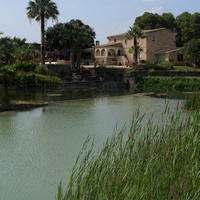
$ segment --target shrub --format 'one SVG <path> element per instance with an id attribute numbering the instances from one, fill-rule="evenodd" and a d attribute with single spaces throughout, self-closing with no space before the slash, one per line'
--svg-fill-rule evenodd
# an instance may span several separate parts
<path id="1" fill-rule="evenodd" d="M 196 78 L 191 78 L 173 77 L 163 77 L 150 76 L 146 77 L 138 78 L 136 84 L 134 85 L 135 89 L 141 89 L 145 90 L 154 89 L 169 89 L 174 90 L 172 89 L 181 90 L 189 90 L 191 91 L 200 90 L 200 80 Z"/>
<path id="2" fill-rule="evenodd" d="M 169 70 L 173 69 L 173 64 L 171 62 L 165 61 L 160 64 L 159 65 L 160 69 Z"/>
<path id="3" fill-rule="evenodd" d="M 143 60 L 143 59 L 139 61 L 139 63 L 144 64 L 148 63 L 145 61 L 147 60 Z"/>
<path id="4" fill-rule="evenodd" d="M 15 85 L 20 88 L 42 88 L 47 86 L 56 85 L 60 84 L 61 82 L 60 78 L 52 76 L 42 75 L 43 74 L 38 74 L 31 72 L 32 73 L 28 73 L 20 72 L 22 73 L 18 73 L 15 78 Z"/>
<path id="5" fill-rule="evenodd" d="M 147 70 L 152 70 L 150 69 L 159 70 L 170 70 L 174 69 L 173 66 L 173 64 L 167 61 L 163 62 L 159 64 L 147 64 L 146 67 Z"/>
<path id="6" fill-rule="evenodd" d="M 11 67 L 16 71 L 33 72 L 36 70 L 36 64 L 31 62 L 18 62 L 11 65 Z"/>
<path id="7" fill-rule="evenodd" d="M 44 65 L 38 65 L 35 70 L 35 72 L 39 74 L 48 75 L 49 73 L 49 72 L 48 68 Z"/>

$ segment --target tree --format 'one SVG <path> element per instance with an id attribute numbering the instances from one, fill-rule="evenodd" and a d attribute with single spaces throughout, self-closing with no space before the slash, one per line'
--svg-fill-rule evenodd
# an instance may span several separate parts
<path id="1" fill-rule="evenodd" d="M 52 27 L 48 27 L 46 31 L 45 32 L 45 43 L 47 47 L 47 49 L 50 49 L 48 50 L 52 51 L 56 49 L 58 50 L 62 50 L 64 49 L 66 45 L 62 43 L 61 42 L 62 36 L 64 29 L 64 23 L 58 23 L 56 24 Z"/>
<path id="2" fill-rule="evenodd" d="M 175 18 L 173 14 L 171 13 L 163 13 L 161 16 L 161 23 L 163 26 L 163 27 L 173 30 L 176 28 L 175 22 Z"/>
<path id="3" fill-rule="evenodd" d="M 187 62 L 195 64 L 198 67 L 200 67 L 200 39 L 193 39 L 191 40 L 183 46 L 182 50 L 184 54 L 184 58 Z"/>
<path id="4" fill-rule="evenodd" d="M 34 61 L 38 59 L 40 55 L 39 51 L 35 49 L 33 45 L 31 44 L 22 44 L 24 45 L 17 46 L 15 49 L 14 56 L 14 60 L 17 61 Z"/>
<path id="5" fill-rule="evenodd" d="M 4 67 L 0 67 L 0 82 L 2 82 L 4 90 L 3 95 L 4 98 L 7 95 L 8 91 L 8 87 L 10 83 L 11 83 L 13 78 L 15 75 L 15 71 L 9 66 L 2 66 Z"/>
<path id="6" fill-rule="evenodd" d="M 134 56 L 133 61 L 134 59 L 134 64 L 137 64 L 138 62 L 138 52 L 139 46 L 138 48 L 137 40 L 140 38 L 144 38 L 144 35 L 141 29 L 137 25 L 133 25 L 132 28 L 131 26 L 125 37 L 125 40 L 133 40 L 133 48 Z"/>
<path id="7" fill-rule="evenodd" d="M 176 30 L 178 34 L 177 42 L 177 46 L 182 46 L 188 42 L 192 39 L 196 38 L 200 38 L 200 13 L 197 13 L 191 14 L 187 12 L 183 12 L 183 13 L 177 16 L 175 22 L 176 20 L 176 24 L 177 28 Z"/>
<path id="8" fill-rule="evenodd" d="M 146 30 L 159 28 L 163 27 L 161 16 L 157 14 L 146 12 L 141 16 L 137 17 L 135 20 L 134 25 L 136 25 L 142 29 L 142 30 Z"/>
<path id="9" fill-rule="evenodd" d="M 45 30 L 45 20 L 47 20 L 51 18 L 54 20 L 55 20 L 59 19 L 57 17 L 59 14 L 59 12 L 55 3 L 50 0 L 36 0 L 34 1 L 29 1 L 27 9 L 27 15 L 30 20 L 34 19 L 39 22 L 40 22 L 41 26 L 41 64 L 45 64 L 45 40 L 44 36 Z"/>
<path id="10" fill-rule="evenodd" d="M 70 53 L 70 57 L 71 67 L 72 71 L 80 71 L 81 53 L 82 49 L 87 47 L 91 47 L 94 43 L 95 33 L 93 29 L 88 25 L 84 24 L 81 20 L 75 20 L 73 19 L 66 23 L 62 24 L 58 24 L 51 28 L 47 29 L 46 34 L 46 39 L 47 45 L 54 48 L 55 49 L 61 49 L 65 51 L 68 49 Z M 55 38 L 55 34 L 56 32 L 56 36 Z"/>
<path id="11" fill-rule="evenodd" d="M 7 37 L 2 37 L 4 38 L 0 38 L 0 66 L 8 64 L 12 64 L 11 63 L 13 60 L 14 47 L 13 40 L 11 38 Z"/>

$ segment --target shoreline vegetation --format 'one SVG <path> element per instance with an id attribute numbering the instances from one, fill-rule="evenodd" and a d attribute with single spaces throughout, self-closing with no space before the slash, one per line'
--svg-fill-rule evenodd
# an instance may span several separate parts
<path id="1" fill-rule="evenodd" d="M 135 111 L 130 129 L 123 129 L 108 139 L 99 152 L 96 152 L 91 138 L 87 139 L 83 146 L 72 170 L 71 177 L 66 187 L 61 181 L 58 190 L 56 200 L 73 200 L 80 199 L 84 200 L 91 199 L 114 199 L 119 200 L 124 199 L 128 200 L 135 199 L 137 200 L 142 199 L 146 200 L 151 199 L 159 200 L 162 199 L 188 199 L 195 200 L 200 199 L 200 172 L 199 153 L 200 145 L 199 141 L 200 135 L 200 123 L 199 125 L 200 114 L 199 109 L 197 112 L 185 113 L 177 107 L 177 112 L 173 115 L 168 104 L 165 109 L 161 117 L 161 124 L 154 123 L 152 116 L 147 123 L 143 123 L 145 116 L 138 110 Z"/>
<path id="2" fill-rule="evenodd" d="M 35 108 L 47 106 L 50 103 L 46 102 L 41 102 L 25 101 L 12 101 L 8 103 L 0 103 L 0 112 L 9 111 L 24 110 Z"/>

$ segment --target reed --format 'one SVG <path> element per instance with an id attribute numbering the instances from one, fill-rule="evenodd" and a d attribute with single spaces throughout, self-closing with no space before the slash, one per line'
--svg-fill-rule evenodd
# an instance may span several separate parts
<path id="1" fill-rule="evenodd" d="M 134 114 L 132 124 L 129 130 L 123 129 L 106 141 L 101 151 L 95 153 L 93 142 L 89 139 L 84 143 L 83 148 L 78 157 L 74 166 L 72 174 L 68 184 L 65 188 L 61 182 L 58 188 L 57 200 L 140 200 L 146 200 L 153 199 L 158 200 L 163 199 L 187 199 L 195 200 L 200 199 L 200 136 L 199 111 L 195 112 L 188 116 L 183 117 L 183 111 L 179 111 L 175 114 L 170 114 L 170 108 L 167 106 L 162 116 L 162 123 L 158 125 L 153 122 L 151 118 L 145 126 L 143 122 L 145 115 L 141 115 L 138 109 Z M 89 149 L 87 144 L 91 144 Z"/>
<path id="2" fill-rule="evenodd" d="M 200 110 L 200 94 L 199 92 L 195 92 L 195 93 L 189 95 L 186 100 L 184 104 L 184 108 L 187 110 Z"/>

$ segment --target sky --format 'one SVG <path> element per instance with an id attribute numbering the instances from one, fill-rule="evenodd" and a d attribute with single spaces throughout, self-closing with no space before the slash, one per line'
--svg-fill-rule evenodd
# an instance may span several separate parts
<path id="1" fill-rule="evenodd" d="M 52 0 L 57 6 L 60 13 L 58 17 L 58 22 L 64 23 L 68 22 L 72 19 L 79 19 L 85 24 L 89 25 L 96 33 L 96 39 L 94 40 L 99 40 L 101 44 L 107 43 L 107 36 L 123 33 L 128 31 L 129 27 L 133 25 L 135 18 L 142 15 L 145 12 L 157 13 L 159 15 L 165 12 L 171 12 L 175 17 L 186 11 L 192 14 L 196 12 L 200 12 L 200 0 Z M 40 24 L 34 20 L 30 21 L 27 17 L 27 13 L 26 8 L 28 5 L 29 0 L 0 0 L 0 32 L 5 33 L 1 36 L 5 37 L 7 36 L 13 38 L 13 37 L 26 38 L 27 43 L 31 43 L 35 42 L 40 43 Z M 56 24 L 51 19 L 47 21 L 46 28 Z"/>

